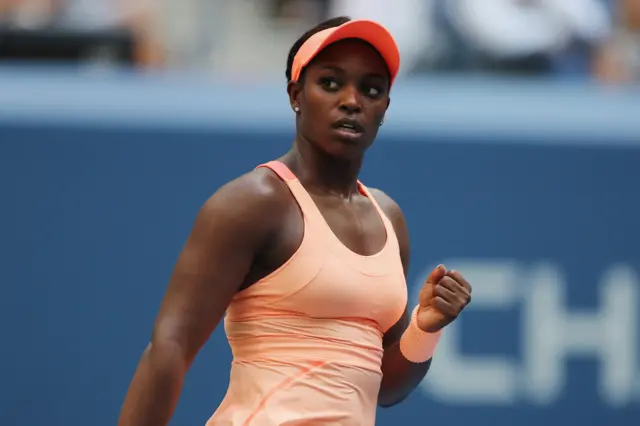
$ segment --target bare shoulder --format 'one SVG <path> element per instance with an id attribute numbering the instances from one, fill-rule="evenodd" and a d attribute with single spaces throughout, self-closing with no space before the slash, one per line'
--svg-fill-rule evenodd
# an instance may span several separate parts
<path id="1" fill-rule="evenodd" d="M 404 221 L 404 215 L 398 203 L 394 200 L 387 194 L 381 190 L 376 188 L 368 188 L 372 196 L 373 196 L 380 207 L 390 220 L 395 224 L 398 220 Z"/>
<path id="2" fill-rule="evenodd" d="M 256 169 L 226 183 L 205 201 L 198 213 L 188 242 L 193 242 L 211 252 L 220 251 L 226 247 L 228 253 L 256 253 L 281 231 L 293 203 L 287 185 L 270 171 L 265 169 Z"/>
<path id="3" fill-rule="evenodd" d="M 248 225 L 258 225 L 267 223 L 274 215 L 278 216 L 291 206 L 291 199 L 288 188 L 284 182 L 268 169 L 261 168 L 246 173 L 220 187 L 203 205 L 200 214 L 210 217 L 224 218 L 233 221 L 247 222 Z M 259 217 L 258 223 L 252 221 Z"/>

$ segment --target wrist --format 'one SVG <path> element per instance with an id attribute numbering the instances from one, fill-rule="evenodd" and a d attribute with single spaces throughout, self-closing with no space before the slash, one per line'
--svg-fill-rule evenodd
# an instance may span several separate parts
<path id="1" fill-rule="evenodd" d="M 444 327 L 433 328 L 434 326 L 433 325 L 431 330 L 429 327 L 424 327 L 424 324 L 420 324 L 419 320 L 418 322 L 418 317 L 422 308 L 420 305 L 417 305 L 412 312 L 411 322 L 414 322 L 420 331 L 431 334 L 434 334 L 440 332 L 443 328 Z"/>
<path id="2" fill-rule="evenodd" d="M 403 334 L 400 340 L 400 351 L 407 360 L 414 363 L 423 363 L 432 358 L 441 336 L 442 330 L 434 332 L 428 332 L 424 331 L 418 326 L 417 317 L 419 306 L 416 306 L 412 313 L 409 325 Z"/>

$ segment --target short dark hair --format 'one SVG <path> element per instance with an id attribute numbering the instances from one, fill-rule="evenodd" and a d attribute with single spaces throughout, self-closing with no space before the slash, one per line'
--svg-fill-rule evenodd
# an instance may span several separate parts
<path id="1" fill-rule="evenodd" d="M 288 54 L 287 65 L 285 74 L 288 82 L 291 80 L 292 74 L 292 67 L 294 59 L 299 50 L 306 41 L 315 34 L 326 29 L 338 27 L 352 20 L 349 16 L 340 16 L 325 21 L 317 25 L 306 32 L 293 44 Z"/>

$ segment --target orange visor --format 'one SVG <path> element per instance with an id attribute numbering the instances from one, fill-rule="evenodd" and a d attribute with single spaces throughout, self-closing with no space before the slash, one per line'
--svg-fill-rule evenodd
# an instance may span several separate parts
<path id="1" fill-rule="evenodd" d="M 373 21 L 365 20 L 353 20 L 334 28 L 330 28 L 319 32 L 310 37 L 301 47 L 294 58 L 292 66 L 292 81 L 298 81 L 302 70 L 306 66 L 325 48 L 331 44 L 344 39 L 360 39 L 370 44 L 378 51 L 388 67 L 392 85 L 396 77 L 400 66 L 400 57 L 398 48 L 393 37 L 387 29 L 380 24 Z"/>

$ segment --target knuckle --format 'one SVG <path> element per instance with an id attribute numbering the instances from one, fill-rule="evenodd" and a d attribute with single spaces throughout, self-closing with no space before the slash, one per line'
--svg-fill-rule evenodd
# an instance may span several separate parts
<path id="1" fill-rule="evenodd" d="M 443 277 L 443 280 L 442 278 L 441 283 L 450 285 L 456 282 L 455 281 L 453 278 L 446 276 L 448 277 Z"/>

